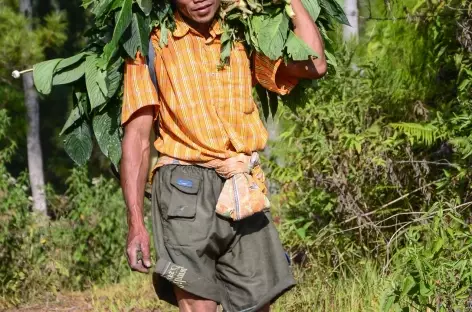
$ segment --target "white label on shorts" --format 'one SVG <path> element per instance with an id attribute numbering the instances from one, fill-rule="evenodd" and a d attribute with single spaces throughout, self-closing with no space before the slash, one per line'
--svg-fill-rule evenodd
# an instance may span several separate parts
<path id="1" fill-rule="evenodd" d="M 184 279 L 187 269 L 183 267 L 173 264 L 170 265 L 170 266 L 163 275 L 166 279 L 173 283 L 177 286 L 183 289 L 187 283 Z"/>

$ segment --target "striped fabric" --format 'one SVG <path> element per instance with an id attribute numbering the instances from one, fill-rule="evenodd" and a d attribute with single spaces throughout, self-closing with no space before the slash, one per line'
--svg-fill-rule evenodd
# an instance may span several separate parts
<path id="1" fill-rule="evenodd" d="M 129 60 L 125 66 L 124 97 L 122 112 L 122 121 L 124 125 L 136 111 L 143 107 L 152 105 L 159 120 L 159 135 L 154 145 L 161 155 L 165 155 L 185 161 L 202 162 L 214 159 L 226 159 L 241 153 L 249 155 L 254 151 L 262 150 L 266 145 L 268 134 L 260 119 L 258 110 L 252 96 L 253 81 L 259 83 L 266 88 L 280 94 L 286 94 L 296 85 L 297 81 L 278 75 L 276 84 L 276 72 L 282 61 L 272 61 L 258 54 L 254 56 L 252 70 L 249 57 L 242 44 L 237 43 L 231 53 L 230 64 L 223 69 L 219 69 L 220 59 L 220 36 L 222 31 L 217 21 L 212 25 L 209 38 L 205 38 L 185 23 L 180 16 L 176 14 L 176 29 L 168 38 L 168 44 L 163 48 L 159 47 L 160 34 L 158 30 L 153 33 L 152 38 L 156 55 L 155 66 L 159 89 L 157 95 L 152 84 L 144 58 L 139 54 L 135 61 Z"/>

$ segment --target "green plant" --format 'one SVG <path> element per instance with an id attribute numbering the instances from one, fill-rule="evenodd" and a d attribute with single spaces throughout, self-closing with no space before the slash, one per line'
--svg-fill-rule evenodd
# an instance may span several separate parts
<path id="1" fill-rule="evenodd" d="M 472 275 L 470 269 L 472 262 L 472 255 L 471 251 L 472 239 L 470 235 L 472 227 L 468 221 L 464 221 L 462 211 L 470 207 L 470 202 L 460 207 L 452 207 L 448 209 L 436 205 L 436 209 L 431 210 L 431 215 L 426 214 L 421 218 L 425 220 L 432 219 L 428 223 L 410 227 L 404 235 L 405 241 L 402 247 L 396 248 L 392 261 L 392 266 L 387 269 L 393 271 L 394 278 L 389 289 L 384 296 L 383 301 L 382 311 L 425 311 L 429 309 L 440 312 L 453 311 L 471 311 Z"/>
<path id="2" fill-rule="evenodd" d="M 60 247 L 70 252 L 68 258 L 70 275 L 75 277 L 75 282 L 71 284 L 75 288 L 85 289 L 93 283 L 116 282 L 129 271 L 124 253 L 124 245 L 126 237 L 126 221 L 125 208 L 120 189 L 115 181 L 102 178 L 94 178 L 90 184 L 86 171 L 82 169 L 73 169 L 68 182 L 69 187 L 66 193 L 68 200 L 68 213 L 63 217 L 66 221 L 63 227 L 58 227 L 54 234 Z M 71 241 L 76 243 L 70 245 Z"/>
<path id="3" fill-rule="evenodd" d="M 74 169 L 67 182 L 68 190 L 64 196 L 57 196 L 49 186 L 48 200 L 54 214 L 54 220 L 47 219 L 43 216 L 32 213 L 27 174 L 22 174 L 18 177 L 13 177 L 5 167 L 13 155 L 15 146 L 11 139 L 7 137 L 9 126 L 9 120 L 5 110 L 0 110 L 0 186 L 0 218 L 1 222 L 0 233 L 0 261 L 2 265 L 0 269 L 0 304 L 18 304 L 39 296 L 56 293 L 63 289 L 85 289 L 94 284 L 117 282 L 129 273 L 124 252 L 126 221 L 124 203 L 117 182 L 99 177 L 90 181 L 85 168 Z"/>

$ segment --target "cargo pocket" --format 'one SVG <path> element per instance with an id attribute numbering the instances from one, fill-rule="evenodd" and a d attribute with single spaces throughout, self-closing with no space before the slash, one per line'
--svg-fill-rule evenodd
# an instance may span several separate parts
<path id="1" fill-rule="evenodd" d="M 172 174 L 171 180 L 172 190 L 169 206 L 167 213 L 167 217 L 169 220 L 178 218 L 192 220 L 196 217 L 196 213 L 198 196 L 198 192 L 200 187 L 200 179 L 197 178 L 184 173 L 179 170 L 175 170 Z"/>

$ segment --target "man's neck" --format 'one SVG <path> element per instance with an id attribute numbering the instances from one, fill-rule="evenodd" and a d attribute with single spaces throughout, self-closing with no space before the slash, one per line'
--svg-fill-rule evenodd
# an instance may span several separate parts
<path id="1" fill-rule="evenodd" d="M 210 30 L 211 22 L 203 24 L 202 23 L 198 23 L 190 19 L 183 14 L 181 14 L 182 19 L 191 27 L 201 34 L 203 36 L 207 39 L 210 35 Z"/>

